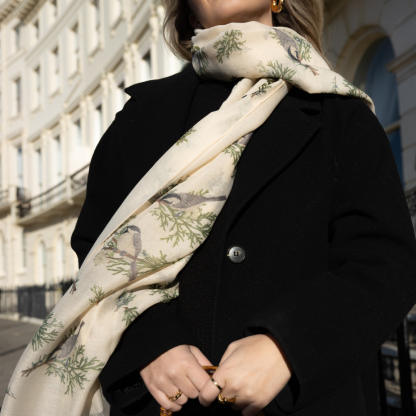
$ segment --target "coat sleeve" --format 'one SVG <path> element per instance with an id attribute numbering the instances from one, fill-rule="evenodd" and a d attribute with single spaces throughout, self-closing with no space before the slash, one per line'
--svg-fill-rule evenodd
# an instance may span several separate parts
<path id="1" fill-rule="evenodd" d="M 375 356 L 380 346 L 399 325 L 416 301 L 416 243 L 409 212 L 389 141 L 377 118 L 360 99 L 345 97 L 339 102 L 340 120 L 345 120 L 331 140 L 330 192 L 328 234 L 329 254 L 327 271 L 305 277 L 303 282 L 280 294 L 273 305 L 266 306 L 245 325 L 244 332 L 246 336 L 261 332 L 270 331 L 278 341 L 287 360 L 293 371 L 293 377 L 275 399 L 279 407 L 286 412 L 294 412 L 308 405 L 341 386 L 347 380 L 358 375 Z"/>
<path id="2" fill-rule="evenodd" d="M 161 303 L 154 305 L 134 320 L 124 332 L 115 350 L 109 359 L 100 375 L 100 379 L 105 397 L 111 406 L 123 407 L 143 397 L 148 391 L 141 378 L 138 370 L 146 365 L 161 354 L 174 347 L 184 344 L 192 345 L 196 343 L 191 335 L 176 318 L 174 300 L 168 303 Z M 95 150 L 91 160 L 86 193 L 86 198 L 71 238 L 71 246 L 77 255 L 80 268 L 95 241 L 115 212 L 130 192 L 131 188 L 126 184 L 140 181 L 140 177 L 135 181 L 127 180 L 128 171 L 123 162 L 123 154 L 121 150 L 128 151 L 128 143 L 120 144 L 120 133 L 123 127 L 123 117 L 131 111 L 135 110 L 136 101 L 131 97 L 121 111 L 117 113 L 115 119 L 103 135 Z"/>

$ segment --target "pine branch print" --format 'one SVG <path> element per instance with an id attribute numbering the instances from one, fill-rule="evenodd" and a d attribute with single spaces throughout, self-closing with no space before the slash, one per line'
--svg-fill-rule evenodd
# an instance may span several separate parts
<path id="1" fill-rule="evenodd" d="M 241 145 L 237 143 L 233 143 L 233 144 L 229 146 L 225 149 L 224 148 L 223 153 L 228 154 L 233 158 L 233 165 L 236 165 L 238 162 L 240 158 L 245 147 L 246 146 Z"/>
<path id="2" fill-rule="evenodd" d="M 193 46 L 194 55 L 193 56 L 193 60 L 195 60 L 198 62 L 198 66 L 199 68 L 197 72 L 199 76 L 206 77 L 207 73 L 208 73 L 209 63 L 208 56 L 205 52 L 203 47 L 201 48 L 197 46 Z"/>
<path id="3" fill-rule="evenodd" d="M 311 44 L 303 39 L 295 35 L 293 37 L 298 43 L 299 44 L 298 49 L 298 59 L 300 63 L 304 60 L 305 60 L 309 62 L 311 59 Z"/>
<path id="4" fill-rule="evenodd" d="M 67 389 L 64 394 L 70 394 L 73 398 L 74 391 L 77 386 L 81 389 L 83 389 L 83 384 L 88 381 L 86 374 L 90 371 L 101 371 L 104 367 L 105 363 L 100 361 L 95 357 L 91 359 L 84 357 L 85 349 L 85 345 L 81 345 L 75 348 L 74 356 L 63 360 L 56 360 L 49 362 L 46 370 L 45 375 L 59 377 L 63 384 L 67 385 Z"/>
<path id="5" fill-rule="evenodd" d="M 269 78 L 282 79 L 288 81 L 292 81 L 292 78 L 297 71 L 282 66 L 284 65 L 278 63 L 278 61 L 273 62 L 269 60 L 265 66 L 261 60 L 257 66 L 260 68 L 258 73 L 265 73 Z M 269 67 L 270 69 L 266 68 Z"/>
<path id="6" fill-rule="evenodd" d="M 344 86 L 346 86 L 348 89 L 349 90 L 347 94 L 348 95 L 360 98 L 361 99 L 368 99 L 368 95 L 345 79 L 346 78 L 343 78 Z"/>
<path id="7" fill-rule="evenodd" d="M 169 205 L 161 205 L 152 211 L 152 215 L 157 216 L 164 231 L 171 225 L 169 231 L 173 231 L 173 233 L 167 237 L 163 237 L 160 239 L 168 242 L 173 241 L 173 248 L 182 241 L 189 240 L 191 249 L 196 245 L 200 245 L 208 235 L 217 215 L 211 212 L 203 213 L 201 208 L 196 208 L 194 212 L 188 213 L 182 210 L 173 208 Z"/>
<path id="8" fill-rule="evenodd" d="M 129 291 L 125 291 L 117 298 L 116 303 L 116 308 L 115 312 L 119 310 L 121 307 L 126 306 L 134 299 L 136 295 Z"/>
<path id="9" fill-rule="evenodd" d="M 268 89 L 270 89 L 271 88 L 270 83 L 271 85 L 274 81 L 270 79 L 267 79 L 267 82 L 262 84 L 258 89 L 258 90 L 254 92 L 251 94 L 251 98 L 253 98 L 255 96 L 259 96 L 266 93 Z"/>
<path id="10" fill-rule="evenodd" d="M 338 90 L 339 88 L 336 83 L 336 76 L 335 76 L 332 82 L 333 86 L 332 91 L 331 89 L 331 93 L 338 94 L 337 88 Z"/>
<path id="11" fill-rule="evenodd" d="M 242 51 L 242 47 L 246 41 L 239 40 L 243 35 L 240 30 L 233 30 L 225 32 L 225 33 L 221 40 L 218 41 L 213 45 L 214 49 L 217 49 L 217 53 L 216 57 L 219 63 L 223 63 L 223 58 L 225 57 L 228 59 L 233 52 Z"/>
<path id="12" fill-rule="evenodd" d="M 58 333 L 54 328 L 63 328 L 62 322 L 58 322 L 54 317 L 52 321 L 53 311 L 48 314 L 48 315 L 43 322 L 38 330 L 32 338 L 31 342 L 32 350 L 35 351 L 42 347 L 45 344 L 54 341 L 58 335 Z"/>
<path id="13" fill-rule="evenodd" d="M 6 390 L 6 394 L 15 399 L 17 399 L 11 391 L 10 388 L 10 386 L 8 386 Z"/>
<path id="14" fill-rule="evenodd" d="M 187 137 L 193 133 L 197 131 L 196 130 L 192 128 L 186 132 L 176 143 L 176 145 L 178 145 L 185 141 L 188 142 Z"/>
<path id="15" fill-rule="evenodd" d="M 179 296 L 179 287 L 176 283 L 175 285 L 174 282 L 163 285 L 157 284 L 153 284 L 149 285 L 149 288 L 153 291 L 149 294 L 152 296 L 155 294 L 159 294 L 161 295 L 163 299 L 162 303 L 167 303 L 171 301 L 173 299 Z M 174 292 L 167 290 L 175 286 Z"/>
<path id="16" fill-rule="evenodd" d="M 125 311 L 124 310 L 124 315 L 122 321 L 125 321 L 126 323 L 126 327 L 130 325 L 139 315 L 139 314 L 137 311 L 138 307 L 128 308 L 129 307 L 124 307 Z"/>
<path id="17" fill-rule="evenodd" d="M 104 293 L 102 287 L 97 287 L 95 284 L 90 290 L 94 293 L 94 297 L 89 299 L 90 303 L 93 305 L 98 305 L 98 304 L 105 296 L 108 292 Z"/>

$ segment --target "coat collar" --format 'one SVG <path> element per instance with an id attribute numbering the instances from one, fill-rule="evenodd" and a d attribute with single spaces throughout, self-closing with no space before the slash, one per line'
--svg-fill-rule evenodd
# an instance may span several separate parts
<path id="1" fill-rule="evenodd" d="M 320 119 L 321 103 L 316 95 L 307 93 L 293 86 L 289 92 L 279 104 L 263 125 L 256 130 L 238 163 L 236 177 L 230 194 L 223 209 L 227 209 L 228 214 L 222 218 L 224 232 L 229 229 L 236 217 L 246 204 L 265 186 L 285 168 L 290 164 L 321 127 Z M 147 109 L 152 109 L 152 114 L 148 111 L 144 112 L 154 127 L 155 137 L 165 137 L 170 143 L 174 143 L 183 133 L 195 91 L 200 81 L 190 64 L 179 73 L 163 79 L 134 85 L 125 90 L 130 96 L 139 95 L 146 97 Z M 156 113 L 153 108 L 159 108 Z M 152 106 L 152 99 L 156 101 Z"/>

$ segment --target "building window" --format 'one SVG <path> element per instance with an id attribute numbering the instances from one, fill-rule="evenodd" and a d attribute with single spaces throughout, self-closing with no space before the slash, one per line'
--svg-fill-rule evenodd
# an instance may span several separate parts
<path id="1" fill-rule="evenodd" d="M 74 129 L 75 137 L 74 137 L 76 145 L 78 146 L 82 146 L 83 144 L 82 132 L 81 119 L 78 119 L 74 124 Z"/>
<path id="2" fill-rule="evenodd" d="M 46 249 L 45 244 L 44 242 L 40 242 L 38 247 L 37 254 L 37 270 L 38 284 L 43 286 L 46 282 L 46 266 L 47 268 Z"/>
<path id="3" fill-rule="evenodd" d="M 22 146 L 18 147 L 16 151 L 17 153 L 17 184 L 20 189 L 23 189 L 23 163 Z"/>
<path id="4" fill-rule="evenodd" d="M 64 238 L 61 234 L 58 239 L 58 243 L 56 249 L 57 275 L 58 281 L 63 281 L 65 276 L 65 262 L 66 258 L 65 251 L 65 242 Z"/>
<path id="5" fill-rule="evenodd" d="M 33 24 L 32 26 L 33 28 L 33 38 L 35 41 L 39 40 L 40 36 L 39 23 L 39 19 L 36 19 Z"/>
<path id="6" fill-rule="evenodd" d="M 149 50 L 142 58 L 141 63 L 141 82 L 146 81 L 152 79 L 152 72 L 151 55 Z"/>
<path id="7" fill-rule="evenodd" d="M 57 181 L 60 182 L 62 179 L 62 145 L 60 135 L 57 135 L 54 140 L 55 148 L 55 156 L 56 154 L 55 161 L 56 165 L 55 165 Z"/>
<path id="8" fill-rule="evenodd" d="M 394 51 L 390 39 L 386 37 L 374 41 L 364 54 L 357 68 L 356 74 L 353 81 L 353 84 L 367 93 L 372 99 L 374 103 L 380 124 L 384 127 L 392 148 L 396 163 L 397 168 L 403 185 L 404 185 L 402 152 L 399 107 L 398 102 L 398 90 L 397 86 L 396 75 L 387 70 L 386 64 L 394 58 Z M 383 88 L 378 87 L 383 84 Z"/>
<path id="9" fill-rule="evenodd" d="M 50 20 L 50 24 L 53 24 L 55 21 L 57 17 L 57 0 L 50 0 L 49 3 L 49 10 Z"/>
<path id="10" fill-rule="evenodd" d="M 35 109 L 40 105 L 41 97 L 41 79 L 40 66 L 38 66 L 38 67 L 34 69 L 33 74 L 34 96 L 33 94 L 34 99 L 33 104 L 33 109 Z"/>
<path id="11" fill-rule="evenodd" d="M 19 50 L 21 48 L 22 34 L 22 29 L 23 25 L 21 20 L 17 25 L 15 25 L 13 29 L 14 37 L 14 45 L 15 51 Z"/>
<path id="12" fill-rule="evenodd" d="M 101 21 L 100 16 L 100 0 L 92 0 L 90 4 L 91 4 L 91 11 L 92 33 L 91 39 L 92 43 L 91 44 L 91 50 L 94 50 L 98 45 L 100 37 L 100 25 Z"/>
<path id="13" fill-rule="evenodd" d="M 71 72 L 79 71 L 80 67 L 80 51 L 79 46 L 80 48 L 78 23 L 74 25 L 74 26 L 71 30 L 70 34 L 71 42 L 71 46 L 72 52 L 70 58 L 72 61 L 71 68 Z"/>
<path id="14" fill-rule="evenodd" d="M 52 51 L 51 56 L 51 73 L 52 77 L 51 82 L 51 93 L 53 93 L 58 89 L 59 85 L 59 72 L 60 68 L 59 63 L 59 48 L 57 47 Z"/>
<path id="15" fill-rule="evenodd" d="M 41 194 L 43 190 L 43 160 L 42 149 L 38 149 L 36 152 L 37 164 L 37 181 L 38 193 Z"/>
<path id="16" fill-rule="evenodd" d="M 21 79 L 19 76 L 13 83 L 13 92 L 12 90 L 13 96 L 13 105 L 12 112 L 13 110 L 13 115 L 17 115 L 21 113 L 22 108 L 21 91 Z"/>
<path id="17" fill-rule="evenodd" d="M 103 129 L 102 126 L 103 122 L 102 113 L 102 108 L 101 104 L 95 108 L 94 113 L 94 144 L 96 145 L 100 140 L 103 133 Z"/>
<path id="18" fill-rule="evenodd" d="M 126 95 L 124 91 L 125 87 L 124 80 L 122 82 L 118 84 L 116 92 L 116 112 L 121 110 L 123 107 L 125 103 L 126 99 Z"/>
<path id="19" fill-rule="evenodd" d="M 27 233 L 26 229 L 23 229 L 21 235 L 21 264 L 23 268 L 26 268 L 27 266 Z"/>

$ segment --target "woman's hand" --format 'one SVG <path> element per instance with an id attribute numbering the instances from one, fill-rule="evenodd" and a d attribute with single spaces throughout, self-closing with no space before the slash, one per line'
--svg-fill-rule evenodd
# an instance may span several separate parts
<path id="1" fill-rule="evenodd" d="M 197 347 L 189 345 L 180 345 L 169 350 L 158 357 L 140 370 L 140 374 L 149 391 L 158 403 L 166 409 L 174 412 L 179 411 L 189 398 L 197 398 L 201 389 L 211 378 L 201 366 L 212 366 L 210 362 Z M 176 394 L 180 388 L 183 393 L 175 402 L 171 402 L 166 395 L 172 396 Z"/>
<path id="2" fill-rule="evenodd" d="M 242 410 L 241 415 L 246 416 L 257 416 L 263 408 L 267 406 L 289 381 L 292 371 L 287 364 L 278 344 L 271 333 L 250 336 L 233 342 L 229 345 L 222 358 L 218 367 L 213 376 L 214 380 L 223 388 L 221 396 L 229 399 L 236 398 L 235 403 L 231 407 L 236 410 Z M 199 395 L 199 400 L 202 405 L 207 406 L 217 398 L 220 391 L 210 380 L 203 387 Z"/>

